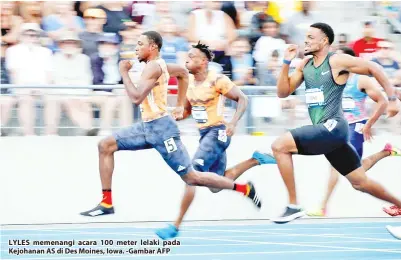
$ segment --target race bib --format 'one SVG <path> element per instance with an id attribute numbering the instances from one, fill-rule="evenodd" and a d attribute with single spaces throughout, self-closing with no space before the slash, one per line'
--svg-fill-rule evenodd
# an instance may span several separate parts
<path id="1" fill-rule="evenodd" d="M 208 115 L 205 107 L 201 106 L 193 106 L 192 109 L 192 115 L 194 119 L 195 119 L 197 123 L 206 123 L 208 120 Z"/>
<path id="2" fill-rule="evenodd" d="M 320 106 L 324 104 L 324 95 L 322 90 L 318 88 L 314 88 L 312 89 L 307 89 L 305 93 L 306 103 L 308 106 L 309 107 Z"/>
<path id="3" fill-rule="evenodd" d="M 337 121 L 333 119 L 330 119 L 328 120 L 323 124 L 330 133 L 336 126 L 337 124 Z"/>
<path id="4" fill-rule="evenodd" d="M 363 127 L 366 125 L 362 123 L 356 123 L 354 130 L 356 132 L 360 134 L 362 134 Z"/>
<path id="5" fill-rule="evenodd" d="M 222 142 L 227 142 L 227 139 L 226 130 L 218 130 L 218 140 Z"/>
<path id="6" fill-rule="evenodd" d="M 343 110 L 348 111 L 352 110 L 354 109 L 356 105 L 355 106 L 355 101 L 351 98 L 346 97 L 342 99 L 342 104 Z"/>

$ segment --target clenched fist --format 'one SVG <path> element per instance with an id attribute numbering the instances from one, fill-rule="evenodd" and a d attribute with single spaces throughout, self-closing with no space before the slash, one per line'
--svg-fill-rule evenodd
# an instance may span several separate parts
<path id="1" fill-rule="evenodd" d="M 131 61 L 127 60 L 123 60 L 119 62 L 119 69 L 120 73 L 126 73 L 131 69 L 132 65 Z"/>
<path id="2" fill-rule="evenodd" d="M 285 51 L 284 55 L 284 59 L 287 60 L 291 61 L 292 60 L 297 56 L 298 50 L 298 46 L 293 44 L 290 44 L 286 50 Z"/>

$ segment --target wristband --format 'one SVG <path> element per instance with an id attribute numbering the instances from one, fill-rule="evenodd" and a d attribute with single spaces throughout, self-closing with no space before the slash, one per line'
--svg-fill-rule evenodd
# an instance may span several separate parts
<path id="1" fill-rule="evenodd" d="M 289 60 L 284 59 L 283 62 L 285 64 L 290 65 L 291 63 L 291 61 Z"/>

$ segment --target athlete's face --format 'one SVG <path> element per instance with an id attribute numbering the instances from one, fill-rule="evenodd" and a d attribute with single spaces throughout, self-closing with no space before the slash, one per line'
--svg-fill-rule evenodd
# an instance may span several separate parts
<path id="1" fill-rule="evenodd" d="M 304 54 L 305 56 L 314 54 L 316 52 L 320 50 L 327 44 L 328 44 L 328 38 L 320 29 L 312 27 L 309 27 L 306 37 L 305 43 Z"/>
<path id="2" fill-rule="evenodd" d="M 157 49 L 157 45 L 150 41 L 146 35 L 141 35 L 138 39 L 136 47 L 136 54 L 140 62 L 144 61 L 146 62 L 147 61 L 150 54 L 156 49 Z"/>
<path id="3" fill-rule="evenodd" d="M 194 74 L 199 71 L 202 67 L 202 66 L 207 64 L 207 58 L 206 58 L 204 53 L 202 53 L 199 49 L 195 48 L 193 48 L 189 50 L 186 61 L 186 67 L 191 74 Z"/>

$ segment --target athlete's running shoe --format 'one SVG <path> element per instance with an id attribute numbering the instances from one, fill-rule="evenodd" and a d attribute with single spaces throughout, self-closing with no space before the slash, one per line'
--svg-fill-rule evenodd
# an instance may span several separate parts
<path id="1" fill-rule="evenodd" d="M 252 201 L 256 207 L 261 208 L 262 204 L 261 200 L 257 193 L 255 188 L 252 182 L 248 182 L 247 185 L 247 193 L 244 195 L 247 197 L 252 200 Z"/>
<path id="2" fill-rule="evenodd" d="M 274 222 L 277 223 L 286 223 L 292 221 L 305 215 L 305 212 L 301 207 L 293 205 L 288 205 L 285 212 L 279 217 L 271 220 Z"/>
<path id="3" fill-rule="evenodd" d="M 398 207 L 394 205 L 392 206 L 387 208 L 383 208 L 383 211 L 389 215 L 392 216 L 401 216 L 401 208 Z"/>
<path id="4" fill-rule="evenodd" d="M 318 209 L 316 210 L 309 211 L 306 213 L 308 216 L 315 217 L 325 217 L 326 215 L 327 214 L 325 209 Z"/>
<path id="5" fill-rule="evenodd" d="M 389 143 L 387 143 L 384 148 L 384 151 L 386 151 L 390 152 L 390 155 L 393 156 L 401 156 L 401 149 L 398 148 Z"/>
<path id="6" fill-rule="evenodd" d="M 255 151 L 252 156 L 252 158 L 258 161 L 259 165 L 266 164 L 275 164 L 277 163 L 276 160 L 273 155 L 272 155 L 268 153 L 263 153 L 259 151 Z"/>
<path id="7" fill-rule="evenodd" d="M 113 206 L 109 207 L 102 206 L 101 203 L 94 208 L 88 211 L 83 212 L 79 213 L 84 216 L 88 216 L 93 217 L 105 215 L 114 214 L 114 208 Z"/>
<path id="8" fill-rule="evenodd" d="M 156 235 L 162 239 L 165 240 L 171 239 L 177 237 L 179 233 L 179 230 L 173 225 L 169 224 L 167 227 L 159 229 L 156 230 Z"/>

